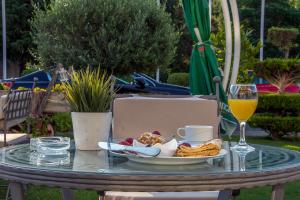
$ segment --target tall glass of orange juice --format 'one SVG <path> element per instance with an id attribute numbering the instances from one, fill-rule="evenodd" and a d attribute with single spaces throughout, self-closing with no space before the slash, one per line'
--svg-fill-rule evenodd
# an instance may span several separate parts
<path id="1" fill-rule="evenodd" d="M 245 129 L 247 120 L 253 115 L 256 109 L 258 101 L 258 98 L 256 85 L 252 84 L 235 84 L 231 85 L 230 90 L 228 102 L 230 109 L 234 117 L 239 121 L 240 125 L 240 140 L 238 144 L 231 148 L 232 149 L 236 151 L 243 152 L 249 152 L 255 150 L 254 147 L 251 146 L 246 143 L 245 134 Z"/>

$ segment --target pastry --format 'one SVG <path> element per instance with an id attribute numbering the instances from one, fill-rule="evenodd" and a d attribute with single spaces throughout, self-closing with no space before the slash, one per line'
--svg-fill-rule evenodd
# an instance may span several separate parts
<path id="1" fill-rule="evenodd" d="M 180 145 L 177 149 L 175 156 L 180 157 L 201 157 L 210 156 L 214 156 L 219 154 L 221 149 L 218 143 L 210 142 L 212 143 L 205 143 L 205 144 L 194 147 L 190 147 L 185 145 Z"/>
<path id="2" fill-rule="evenodd" d="M 155 134 L 150 132 L 146 132 L 142 134 L 138 139 L 139 142 L 143 144 L 151 145 L 151 146 L 158 143 L 163 143 L 164 141 L 164 140 L 161 136 L 161 135 L 155 133 Z"/>

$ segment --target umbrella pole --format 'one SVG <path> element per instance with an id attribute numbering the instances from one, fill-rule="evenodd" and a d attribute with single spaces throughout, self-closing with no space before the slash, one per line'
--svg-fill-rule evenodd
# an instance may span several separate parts
<path id="1" fill-rule="evenodd" d="M 7 77 L 7 60 L 6 43 L 6 21 L 5 4 L 5 0 L 2 0 L 2 37 L 3 53 L 3 59 L 2 63 L 3 67 L 3 79 L 6 79 Z"/>
<path id="2" fill-rule="evenodd" d="M 232 56 L 232 34 L 231 21 L 229 9 L 228 4 L 228 2 L 222 0 L 221 2 L 223 15 L 224 19 L 225 31 L 226 42 L 225 55 L 224 75 L 223 82 L 223 87 L 226 93 L 227 91 L 228 85 L 230 72 Z"/>
<path id="3" fill-rule="evenodd" d="M 240 57 L 241 45 L 240 26 L 239 16 L 237 4 L 236 0 L 229 0 L 231 8 L 233 21 L 234 29 L 234 51 L 233 64 L 231 78 L 230 84 L 235 84 L 237 79 L 239 68 Z"/>

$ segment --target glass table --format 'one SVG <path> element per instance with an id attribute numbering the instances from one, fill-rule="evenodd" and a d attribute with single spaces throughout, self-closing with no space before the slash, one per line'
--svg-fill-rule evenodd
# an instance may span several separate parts
<path id="1" fill-rule="evenodd" d="M 13 190 L 12 195 L 14 200 L 23 200 L 24 196 L 22 188 L 22 184 L 27 184 L 38 185 L 62 188 L 65 199 L 72 199 L 72 194 L 71 189 L 88 189 L 98 191 L 101 195 L 105 191 L 150 191 L 154 192 L 165 191 L 224 191 L 265 186 L 273 186 L 272 200 L 276 200 L 283 199 L 284 188 L 283 185 L 288 182 L 300 179 L 300 152 L 273 147 L 258 145 L 252 145 L 257 149 L 243 156 L 229 150 L 234 144 L 225 141 L 224 146 L 228 151 L 225 157 L 216 159 L 211 159 L 204 163 L 198 164 L 176 166 L 140 164 L 130 161 L 125 158 L 121 158 L 109 156 L 107 151 L 76 151 L 72 148 L 69 154 L 60 157 L 50 158 L 41 157 L 31 150 L 27 144 L 12 146 L 1 149 L 0 160 L 0 178 L 6 180 L 10 181 L 10 189 Z"/>

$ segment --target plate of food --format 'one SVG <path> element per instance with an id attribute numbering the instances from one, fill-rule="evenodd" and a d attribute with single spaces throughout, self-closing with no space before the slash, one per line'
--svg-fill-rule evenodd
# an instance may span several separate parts
<path id="1" fill-rule="evenodd" d="M 131 138 L 127 138 L 126 140 L 119 142 L 119 144 L 128 146 L 137 147 L 145 147 L 160 148 L 160 153 L 155 156 L 149 156 L 139 153 L 132 151 L 111 151 L 113 156 L 124 157 L 128 158 L 131 161 L 147 164 L 170 165 L 181 165 L 203 163 L 210 159 L 220 158 L 224 157 L 227 153 L 226 149 L 222 149 L 222 139 L 214 139 L 206 142 L 198 143 L 196 142 L 178 141 L 176 139 L 172 139 L 168 141 L 161 136 L 158 132 L 147 132 L 142 134 L 139 138 L 135 139 Z"/>

